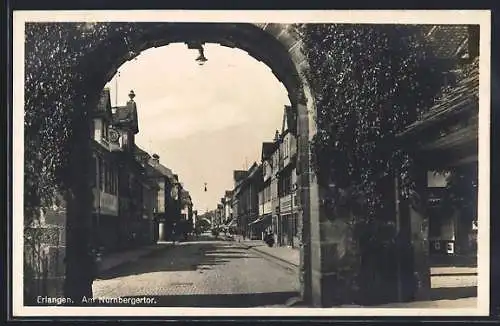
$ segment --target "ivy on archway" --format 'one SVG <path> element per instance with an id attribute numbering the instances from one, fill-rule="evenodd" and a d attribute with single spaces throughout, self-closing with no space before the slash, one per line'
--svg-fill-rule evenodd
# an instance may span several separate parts
<path id="1" fill-rule="evenodd" d="M 26 225 L 38 219 L 42 210 L 56 203 L 58 196 L 70 187 L 73 176 L 67 172 L 70 150 L 78 145 L 74 143 L 74 124 L 82 121 L 76 117 L 84 112 L 88 97 L 84 90 L 85 74 L 92 75 L 88 70 L 84 72 L 80 65 L 84 56 L 88 54 L 101 42 L 109 42 L 112 34 L 123 35 L 125 41 L 128 34 L 136 33 L 140 28 L 138 23 L 27 23 L 25 27 L 25 103 L 24 126 L 25 137 L 24 146 L 24 169 L 25 173 L 24 188 L 24 217 Z"/>
<path id="2" fill-rule="evenodd" d="M 315 96 L 317 132 L 311 143 L 313 165 L 321 187 L 326 191 L 325 207 L 330 218 L 349 216 L 358 253 L 352 253 L 353 257 L 359 257 L 358 266 L 352 265 L 346 275 L 340 276 L 346 282 L 363 288 L 390 285 L 380 278 L 394 278 L 390 267 L 386 268 L 385 263 L 395 261 L 397 253 L 394 247 L 398 241 L 394 217 L 395 184 L 394 177 L 398 175 L 401 185 L 400 189 L 402 198 L 409 198 L 416 188 L 416 166 L 412 149 L 402 146 L 396 135 L 426 112 L 443 90 L 443 74 L 449 70 L 449 64 L 435 58 L 425 39 L 423 27 L 414 25 L 393 25 L 316 24 L 300 26 L 301 34 L 310 69 L 306 76 Z M 387 269 L 387 275 L 383 276 L 378 272 Z M 379 271 L 373 275 L 368 271 Z"/>
<path id="3" fill-rule="evenodd" d="M 307 77 L 316 94 L 317 122 L 318 131 L 312 142 L 313 162 L 320 181 L 333 190 L 330 200 L 333 206 L 342 201 L 340 197 L 346 194 L 358 215 L 371 219 L 376 218 L 383 203 L 380 186 L 397 167 L 404 182 L 403 196 L 407 197 L 413 185 L 411 151 L 400 148 L 396 135 L 428 109 L 442 90 L 444 73 L 448 67 L 437 62 L 426 44 L 421 27 L 410 25 L 351 25 L 333 24 L 328 25 L 304 25 L 301 30 L 310 67 Z"/>

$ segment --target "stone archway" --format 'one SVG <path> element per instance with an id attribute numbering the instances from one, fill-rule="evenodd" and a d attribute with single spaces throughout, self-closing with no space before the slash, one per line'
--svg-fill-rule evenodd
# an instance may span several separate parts
<path id="1" fill-rule="evenodd" d="M 299 217 L 299 235 L 302 240 L 300 265 L 301 295 L 304 301 L 311 302 L 314 296 L 316 305 L 322 305 L 323 273 L 319 272 L 313 278 L 311 254 L 311 223 L 318 225 L 312 229 L 319 230 L 319 210 L 318 189 L 314 174 L 311 172 L 309 142 L 315 132 L 314 115 L 314 97 L 305 79 L 305 74 L 308 64 L 302 52 L 300 37 L 295 26 L 290 24 L 242 24 L 202 23 L 198 24 L 176 23 L 50 23 L 32 27 L 31 40 L 48 31 L 54 33 L 56 49 L 49 51 L 51 57 L 42 57 L 42 63 L 31 67 L 36 73 L 36 68 L 50 70 L 50 62 L 54 57 L 67 63 L 66 69 L 59 73 L 63 75 L 66 84 L 52 87 L 73 88 L 72 105 L 72 133 L 70 151 L 65 173 L 74 177 L 68 182 L 66 219 L 63 223 L 66 229 L 66 245 L 59 248 L 65 251 L 64 295 L 77 299 L 91 294 L 92 274 L 83 267 L 91 263 L 84 262 L 91 239 L 91 218 L 92 196 L 88 182 L 90 174 L 90 132 L 87 112 L 97 104 L 99 93 L 122 64 L 149 48 L 180 42 L 218 43 L 224 46 L 234 47 L 247 51 L 249 55 L 266 64 L 286 87 L 292 107 L 296 108 L 298 139 L 297 181 L 300 195 L 299 203 L 302 208 Z M 36 49 L 27 37 L 26 55 L 35 56 Z M 55 101 L 66 94 L 54 92 Z M 320 243 L 316 243 L 316 252 L 321 249 Z M 322 270 L 319 262 L 316 270 Z M 313 290 L 313 282 L 319 286 Z M 27 97 L 39 95 L 31 93 Z M 48 79 L 48 83 L 56 81 Z"/>

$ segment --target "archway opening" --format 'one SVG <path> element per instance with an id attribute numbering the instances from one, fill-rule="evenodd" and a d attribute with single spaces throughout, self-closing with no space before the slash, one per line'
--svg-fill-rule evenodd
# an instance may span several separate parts
<path id="1" fill-rule="evenodd" d="M 307 107 L 303 88 L 304 82 L 297 71 L 304 62 L 297 59 L 300 55 L 293 55 L 293 49 L 298 41 L 292 34 L 288 34 L 286 26 L 271 26 L 274 24 L 192 24 L 138 23 L 136 24 L 110 24 L 105 38 L 96 43 L 94 47 L 83 55 L 75 67 L 76 74 L 73 82 L 77 87 L 77 96 L 86 100 L 75 104 L 80 113 L 74 121 L 75 127 L 73 141 L 79 145 L 78 151 L 72 151 L 70 173 L 92 176 L 94 164 L 90 154 L 93 150 L 89 143 L 92 136 L 92 128 L 87 128 L 94 109 L 99 106 L 103 88 L 112 78 L 124 63 L 137 57 L 141 52 L 153 47 L 159 47 L 173 43 L 201 44 L 214 43 L 243 50 L 251 56 L 267 65 L 287 90 L 289 103 L 287 111 L 287 123 L 294 131 L 296 138 L 294 145 L 296 149 L 296 195 L 293 200 L 307 209 L 295 211 L 298 217 L 294 227 L 300 235 L 304 235 L 302 228 L 309 212 L 309 154 L 308 141 L 311 135 L 309 124 L 312 107 Z M 92 185 L 87 178 L 75 178 L 71 184 L 72 196 L 68 196 L 68 205 L 66 227 L 67 238 L 66 255 L 66 294 L 72 297 L 80 297 L 90 292 L 91 276 L 82 267 L 81 257 L 95 242 L 93 231 L 95 221 L 89 208 L 96 197 L 91 191 Z M 76 25 L 82 33 L 94 29 L 95 25 Z M 245 219 L 242 224 L 248 225 L 251 220 Z M 89 279 L 90 283 L 81 282 L 82 279 Z M 124 206 L 134 205 L 132 201 Z M 130 99 L 133 103 L 134 95 Z"/>

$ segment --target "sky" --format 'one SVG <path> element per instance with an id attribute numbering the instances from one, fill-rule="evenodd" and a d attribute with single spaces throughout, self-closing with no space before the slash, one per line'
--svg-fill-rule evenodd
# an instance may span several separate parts
<path id="1" fill-rule="evenodd" d="M 159 154 L 161 163 L 172 170 L 190 193 L 196 210 L 201 214 L 208 210 L 214 209 L 226 190 L 234 188 L 233 170 L 249 168 L 253 163 L 260 161 L 262 143 L 273 139 L 276 130 L 281 128 L 284 105 L 290 105 L 287 91 L 266 65 L 256 60 L 242 50 L 224 47 L 217 44 L 206 44 L 204 53 L 208 60 L 202 67 L 195 61 L 199 51 L 188 49 L 185 44 L 179 43 L 144 51 L 134 59 L 123 64 L 110 82 L 106 85 L 110 90 L 112 106 L 125 105 L 130 90 L 134 91 L 138 110 L 139 132 L 136 136 L 136 144 L 150 154 Z M 207 192 L 203 190 L 207 182 Z"/>

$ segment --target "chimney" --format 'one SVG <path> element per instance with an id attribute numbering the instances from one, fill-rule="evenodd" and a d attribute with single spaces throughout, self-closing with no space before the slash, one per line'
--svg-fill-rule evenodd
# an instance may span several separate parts
<path id="1" fill-rule="evenodd" d="M 280 134 L 279 136 L 279 131 L 277 130 L 276 129 L 275 136 L 274 140 L 275 142 L 279 140 Z"/>
<path id="2" fill-rule="evenodd" d="M 151 161 L 152 161 L 153 166 L 155 166 L 159 165 L 159 160 L 160 158 L 158 154 L 153 154 L 152 157 Z"/>

